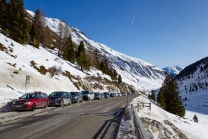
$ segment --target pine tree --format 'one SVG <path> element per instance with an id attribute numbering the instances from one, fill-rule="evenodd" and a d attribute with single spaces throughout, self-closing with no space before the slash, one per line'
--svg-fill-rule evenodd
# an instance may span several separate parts
<path id="1" fill-rule="evenodd" d="M 40 44 L 38 34 L 35 24 L 33 23 L 29 33 L 30 37 L 30 39 L 31 45 L 32 45 L 39 49 L 39 42 Z"/>
<path id="2" fill-rule="evenodd" d="M 167 76 L 163 83 L 163 84 L 160 90 L 164 96 L 164 101 L 166 106 L 165 110 L 166 110 L 171 113 L 181 116 L 184 116 L 185 114 L 185 109 L 183 105 L 182 104 L 181 98 L 179 96 L 179 90 L 176 82 L 174 78 L 169 76 Z M 161 101 L 161 99 L 160 97 L 158 101 Z M 161 102 L 160 103 L 161 105 Z"/>
<path id="3" fill-rule="evenodd" d="M 157 101 L 160 105 L 162 108 L 166 110 L 166 105 L 163 93 L 160 89 L 160 92 L 158 94 Z"/>
<path id="4" fill-rule="evenodd" d="M 0 0 L 0 8 L 1 6 L 0 11 L 0 28 L 4 30 L 7 28 L 8 29 L 7 25 L 6 27 L 7 19 L 9 19 L 8 15 L 9 13 L 8 14 L 7 4 L 6 0 Z"/>
<path id="5" fill-rule="evenodd" d="M 40 43 L 44 45 L 45 44 L 44 40 L 45 42 L 45 37 L 46 37 L 44 33 L 45 23 L 44 13 L 42 9 L 40 8 L 35 11 L 34 22 L 35 25 L 38 33 L 39 41 Z"/>
<path id="6" fill-rule="evenodd" d="M 98 58 L 99 60 L 98 55 L 98 50 L 96 48 L 93 53 L 94 54 L 93 58 L 94 56 L 94 64 L 96 69 L 100 69 L 99 61 Z"/>
<path id="7" fill-rule="evenodd" d="M 108 74 L 109 69 L 108 66 L 108 62 L 106 58 L 104 61 L 104 65 L 103 72 L 104 74 Z"/>
<path id="8" fill-rule="evenodd" d="M 103 72 L 104 68 L 104 64 L 101 60 L 100 65 L 101 66 L 99 66 L 101 71 Z"/>
<path id="9" fill-rule="evenodd" d="M 118 77 L 118 83 L 122 83 L 122 79 L 120 74 Z"/>
<path id="10" fill-rule="evenodd" d="M 84 43 L 82 42 L 80 42 L 80 44 L 78 48 L 77 57 L 76 55 L 78 65 L 80 66 L 82 72 L 84 69 L 86 70 L 89 70 L 90 68 L 90 61 L 89 61 L 85 52 Z"/>
<path id="11" fill-rule="evenodd" d="M 52 41 L 52 37 L 51 32 L 48 26 L 45 28 L 44 29 L 42 33 L 43 34 L 42 37 L 42 43 L 44 47 L 52 48 L 51 47 Z"/>
<path id="12" fill-rule="evenodd" d="M 197 118 L 196 113 L 193 118 L 194 122 L 198 123 L 198 116 Z"/>
<path id="13" fill-rule="evenodd" d="M 148 92 L 148 98 L 151 99 L 151 96 Z"/>
<path id="14" fill-rule="evenodd" d="M 76 62 L 75 61 L 75 55 L 74 44 L 72 40 L 71 36 L 69 36 L 66 43 L 66 46 L 63 53 L 63 58 L 66 60 L 70 61 L 72 63 Z"/>
<path id="15" fill-rule="evenodd" d="M 3 1 L 0 1 L 1 6 L 2 6 L 0 11 L 1 23 L 0 23 L 3 30 L 8 30 L 10 38 L 22 44 L 27 44 L 29 40 L 29 34 L 28 36 L 29 28 L 29 24 L 26 18 L 26 13 L 24 8 L 24 4 L 23 0 L 8 0 L 5 4 L 5 0 L 1 0 Z"/>
<path id="16" fill-rule="evenodd" d="M 113 70 L 113 80 L 116 80 L 117 78 L 117 74 L 116 70 Z"/>
<path id="17" fill-rule="evenodd" d="M 155 99 L 155 94 L 154 90 L 152 90 L 151 94 L 151 98 L 154 102 L 156 98 Z"/>

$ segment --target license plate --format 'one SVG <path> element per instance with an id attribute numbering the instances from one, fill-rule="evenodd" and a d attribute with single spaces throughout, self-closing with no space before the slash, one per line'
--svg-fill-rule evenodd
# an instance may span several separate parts
<path id="1" fill-rule="evenodd" d="M 17 105 L 14 107 L 20 108 L 21 106 L 22 105 Z"/>

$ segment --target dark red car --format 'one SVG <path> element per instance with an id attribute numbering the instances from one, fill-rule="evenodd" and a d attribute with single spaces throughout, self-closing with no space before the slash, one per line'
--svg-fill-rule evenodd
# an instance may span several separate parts
<path id="1" fill-rule="evenodd" d="M 18 99 L 13 101 L 12 105 L 12 109 L 15 110 L 31 110 L 33 111 L 34 109 L 42 107 L 45 108 L 47 107 L 49 103 L 49 99 L 47 95 L 48 94 L 46 94 L 42 92 L 34 92 L 32 93 L 27 93 L 23 95 L 23 96 Z"/>

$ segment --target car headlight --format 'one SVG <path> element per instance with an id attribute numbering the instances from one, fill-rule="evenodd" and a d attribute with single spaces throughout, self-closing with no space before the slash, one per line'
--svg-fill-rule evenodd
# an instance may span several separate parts
<path id="1" fill-rule="evenodd" d="M 27 105 L 31 104 L 31 102 L 26 102 L 23 104 Z"/>
<path id="2" fill-rule="evenodd" d="M 16 104 L 16 101 L 13 101 L 13 104 Z"/>

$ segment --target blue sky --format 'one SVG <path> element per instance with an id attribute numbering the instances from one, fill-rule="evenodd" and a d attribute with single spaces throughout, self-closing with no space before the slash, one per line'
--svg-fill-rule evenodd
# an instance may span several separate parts
<path id="1" fill-rule="evenodd" d="M 25 0 L 25 8 L 29 10 L 34 11 L 41 7 L 43 10 L 46 17 L 58 18 L 63 20 L 72 26 L 78 28 L 84 32 L 88 37 L 97 42 L 102 43 L 115 50 L 124 54 L 141 59 L 159 67 L 162 68 L 169 66 L 180 65 L 187 66 L 203 58 L 208 56 L 208 0 L 58 0 Z M 132 23 L 135 13 L 136 16 L 132 25 Z"/>

